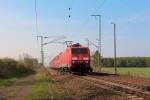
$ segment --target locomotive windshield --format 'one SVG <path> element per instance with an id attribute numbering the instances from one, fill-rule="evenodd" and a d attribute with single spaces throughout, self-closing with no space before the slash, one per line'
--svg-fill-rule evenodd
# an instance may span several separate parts
<path id="1" fill-rule="evenodd" d="M 88 52 L 86 48 L 72 48 L 72 54 L 87 54 Z"/>

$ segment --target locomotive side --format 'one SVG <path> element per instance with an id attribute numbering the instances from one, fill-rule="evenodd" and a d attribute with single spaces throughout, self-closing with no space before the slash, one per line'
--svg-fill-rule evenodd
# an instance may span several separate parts
<path id="1" fill-rule="evenodd" d="M 72 45 L 68 47 L 67 47 L 65 51 L 61 53 L 52 60 L 50 64 L 51 68 L 57 69 L 63 71 L 77 72 L 81 72 L 86 73 L 92 71 L 92 70 L 90 66 L 90 51 L 88 47 L 83 46 L 79 44 L 74 44 Z"/>

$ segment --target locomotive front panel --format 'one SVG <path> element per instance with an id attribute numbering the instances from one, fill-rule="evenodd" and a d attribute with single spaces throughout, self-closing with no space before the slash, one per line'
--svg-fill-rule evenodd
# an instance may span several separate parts
<path id="1" fill-rule="evenodd" d="M 75 47 L 77 48 L 73 48 L 71 49 L 72 57 L 72 65 L 71 69 L 72 71 L 83 72 L 89 72 L 90 68 L 90 52 L 88 48 L 84 47 Z"/>

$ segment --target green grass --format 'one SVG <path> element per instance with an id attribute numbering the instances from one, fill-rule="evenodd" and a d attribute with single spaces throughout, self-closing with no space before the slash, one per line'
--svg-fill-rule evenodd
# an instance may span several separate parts
<path id="1" fill-rule="evenodd" d="M 117 68 L 118 75 L 119 74 L 124 74 L 133 75 L 146 76 L 150 76 L 150 68 L 145 68 L 147 67 L 143 68 L 137 68 L 133 67 L 129 68 L 121 67 L 122 68 Z M 115 70 L 113 67 L 109 68 L 105 68 L 107 67 L 101 69 L 103 70 L 101 71 L 109 73 L 114 73 L 114 69 Z M 98 69 L 95 69 L 95 71 L 98 71 Z"/>
<path id="2" fill-rule="evenodd" d="M 10 85 L 18 79 L 16 78 L 11 78 L 9 79 L 0 79 L 0 87 L 5 87 Z"/>
<path id="3" fill-rule="evenodd" d="M 62 95 L 59 90 L 58 87 L 58 86 L 55 81 L 50 78 L 51 77 L 47 77 L 42 73 L 37 73 L 36 78 L 35 84 L 33 85 L 31 93 L 27 96 L 27 100 L 49 100 L 53 99 L 60 100 L 60 97 L 62 97 Z"/>
<path id="4" fill-rule="evenodd" d="M 5 87 L 10 85 L 15 82 L 15 81 L 20 79 L 21 78 L 25 77 L 31 74 L 35 74 L 35 71 L 34 73 L 32 72 L 27 72 L 25 73 L 19 74 L 17 73 L 12 75 L 8 75 L 10 76 L 6 78 L 0 78 L 0 87 Z"/>
<path id="5" fill-rule="evenodd" d="M 27 98 L 27 100 L 38 100 L 45 99 L 45 100 L 49 98 L 49 94 L 47 81 L 45 76 L 43 74 L 39 73 L 36 75 L 36 79 L 35 84 L 34 84 L 31 92 Z"/>

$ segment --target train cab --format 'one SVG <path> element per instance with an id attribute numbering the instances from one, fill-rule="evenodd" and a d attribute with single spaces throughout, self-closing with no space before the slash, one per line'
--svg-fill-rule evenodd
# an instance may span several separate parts
<path id="1" fill-rule="evenodd" d="M 72 58 L 71 56 L 72 61 L 72 65 L 71 69 L 74 71 L 78 71 L 77 72 L 81 71 L 85 71 L 86 72 L 90 70 L 90 51 L 88 47 L 84 47 L 78 44 L 74 45 L 71 47 L 71 52 Z"/>

